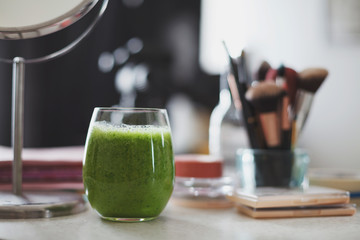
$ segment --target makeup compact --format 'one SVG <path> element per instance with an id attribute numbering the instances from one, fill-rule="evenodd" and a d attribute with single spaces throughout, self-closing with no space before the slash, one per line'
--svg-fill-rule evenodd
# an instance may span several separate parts
<path id="1" fill-rule="evenodd" d="M 348 191 L 330 188 L 315 186 L 311 186 L 305 189 L 274 188 L 272 187 L 261 187 L 248 191 L 237 189 L 232 193 L 228 195 L 228 199 L 234 202 L 239 213 L 242 213 L 255 218 L 274 218 L 297 217 L 308 217 L 331 216 L 340 216 L 353 215 L 356 211 L 355 205 L 349 204 L 350 196 Z"/>
<path id="2" fill-rule="evenodd" d="M 339 216 L 349 216 L 353 215 L 356 211 L 355 207 L 350 204 L 344 204 L 340 205 L 332 205 L 299 207 L 279 208 L 264 208 L 258 209 L 249 207 L 245 205 L 238 205 L 237 208 L 238 212 L 250 216 L 254 218 L 283 218 L 300 217 L 304 217 Z"/>
<path id="3" fill-rule="evenodd" d="M 344 190 L 349 191 L 351 197 L 350 202 L 353 203 L 360 204 L 360 169 L 344 169 L 338 168 L 334 169 L 318 168 L 309 169 L 309 180 L 310 184 L 315 185 L 340 189 Z"/>
<path id="4" fill-rule="evenodd" d="M 233 207 L 233 203 L 225 197 L 225 196 L 233 190 L 233 180 L 229 177 L 223 176 L 223 162 L 222 158 L 210 155 L 200 154 L 186 154 L 184 155 L 179 155 L 175 156 L 175 182 L 174 191 L 172 195 L 172 201 L 174 204 L 186 207 L 199 208 L 228 208 Z"/>

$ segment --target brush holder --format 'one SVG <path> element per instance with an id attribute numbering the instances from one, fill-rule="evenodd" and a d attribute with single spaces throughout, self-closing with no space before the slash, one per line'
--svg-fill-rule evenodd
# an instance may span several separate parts
<path id="1" fill-rule="evenodd" d="M 238 149 L 236 153 L 236 166 L 237 180 L 238 187 L 246 189 L 253 189 L 257 187 L 285 187 L 292 188 L 307 187 L 308 183 L 306 175 L 310 159 L 306 151 L 300 149 L 290 150 L 277 150 L 255 149 Z"/>

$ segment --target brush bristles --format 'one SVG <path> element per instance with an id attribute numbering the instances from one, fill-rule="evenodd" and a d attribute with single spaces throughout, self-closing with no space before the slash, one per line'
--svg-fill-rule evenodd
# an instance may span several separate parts
<path id="1" fill-rule="evenodd" d="M 265 80 L 270 81 L 275 81 L 277 76 L 277 70 L 275 69 L 270 68 L 267 72 L 265 79 Z"/>
<path id="2" fill-rule="evenodd" d="M 257 72 L 257 80 L 261 81 L 265 80 L 266 76 L 267 73 L 270 68 L 271 70 L 271 68 L 270 64 L 266 61 L 263 61 L 260 66 Z"/>
<path id="3" fill-rule="evenodd" d="M 286 82 L 285 87 L 287 91 L 290 98 L 290 103 L 293 104 L 294 104 L 296 96 L 296 92 L 298 87 L 298 74 L 294 69 L 286 67 L 284 67 L 284 76 L 286 80 Z"/>
<path id="4" fill-rule="evenodd" d="M 278 107 L 279 102 L 282 96 L 284 96 L 285 92 L 283 89 L 272 82 L 262 82 L 258 84 L 249 88 L 245 96 L 248 101 L 255 107 L 257 111 L 262 112 L 267 112 L 276 111 Z"/>
<path id="5" fill-rule="evenodd" d="M 299 88 L 310 92 L 315 93 L 321 85 L 327 76 L 328 75 L 328 71 L 326 69 L 322 68 L 308 68 L 299 73 L 299 82 L 298 86 Z"/>

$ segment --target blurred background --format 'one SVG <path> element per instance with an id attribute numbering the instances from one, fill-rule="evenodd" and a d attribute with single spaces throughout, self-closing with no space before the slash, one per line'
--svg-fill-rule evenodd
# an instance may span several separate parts
<path id="1" fill-rule="evenodd" d="M 360 2 L 356 0 L 292 0 L 254 0 L 175 0 L 171 1 L 159 0 L 119 0 L 110 2 L 106 13 L 90 36 L 77 48 L 65 56 L 50 62 L 26 66 L 25 117 L 24 147 L 42 147 L 84 145 L 93 108 L 99 106 L 147 107 L 166 108 L 169 112 L 176 153 L 208 153 L 209 120 L 211 113 L 219 101 L 220 76 L 227 68 L 227 60 L 221 41 L 226 40 L 232 55 L 238 56 L 243 48 L 247 51 L 249 72 L 253 76 L 262 60 L 267 60 L 275 69 L 282 63 L 299 71 L 309 67 L 323 67 L 329 70 L 329 76 L 316 94 L 311 112 L 303 133 L 299 140 L 299 146 L 308 150 L 311 157 L 311 166 L 360 168 L 360 146 L 360 128 L 356 125 L 360 120 L 360 113 L 357 106 L 360 99 L 359 65 L 360 53 Z M 18 42 L 0 41 L 0 57 L 10 57 L 20 54 L 26 57 L 49 51 L 74 39 L 86 24 L 86 18 L 67 29 L 48 37 Z M 9 146 L 11 137 L 11 64 L 0 63 L 0 145 Z"/>
<path id="2" fill-rule="evenodd" d="M 160 0 L 149 1 L 135 0 L 110 1 L 104 16 L 89 37 L 70 53 L 53 61 L 39 64 L 27 64 L 26 69 L 25 120 L 24 147 L 43 147 L 77 145 L 84 145 L 87 131 L 93 108 L 97 106 L 107 106 L 172 108 L 172 114 L 178 115 L 179 110 L 183 121 L 187 129 L 196 128 L 203 134 L 190 137 L 195 141 L 188 141 L 188 136 L 179 136 L 177 147 L 178 151 L 206 151 L 208 115 L 217 102 L 218 94 L 218 76 L 206 73 L 199 67 L 199 38 L 201 1 L 181 0 L 170 1 Z M 79 35 L 87 24 L 89 19 L 85 18 L 67 29 L 49 36 L 36 39 L 17 41 L 0 41 L 0 55 L 11 58 L 17 54 L 26 58 L 43 54 L 62 47 Z M 11 107 L 11 64 L 0 63 L 0 145 L 10 145 Z M 201 121 L 200 126 L 192 126 L 193 121 Z"/>

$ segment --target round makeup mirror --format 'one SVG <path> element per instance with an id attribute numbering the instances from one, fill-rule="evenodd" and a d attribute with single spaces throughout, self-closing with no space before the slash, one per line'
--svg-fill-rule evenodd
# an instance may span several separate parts
<path id="1" fill-rule="evenodd" d="M 29 1 L 19 0 L 0 0 L 0 39 L 25 39 L 39 37 L 58 31 L 72 24 L 78 20 L 91 10 L 99 0 L 64 0 L 60 1 L 54 0 L 33 0 Z"/>
<path id="2" fill-rule="evenodd" d="M 10 59 L 0 56 L 0 62 L 12 63 L 13 69 L 12 116 L 12 146 L 13 150 L 12 183 L 12 192 L 0 192 L 0 219 L 15 218 L 46 218 L 73 214 L 85 210 L 85 203 L 80 194 L 66 192 L 31 192 L 22 190 L 22 159 L 23 137 L 24 113 L 24 97 L 25 65 L 28 64 L 44 62 L 61 56 L 67 53 L 77 46 L 89 33 L 94 27 L 103 14 L 108 4 L 108 0 L 8 0 L 0 0 L 0 41 L 7 40 L 13 41 L 27 39 L 33 39 L 57 32 L 73 24 L 90 12 L 97 11 L 87 28 L 73 41 L 69 44 L 62 48 L 44 56 L 26 59 L 20 55 Z"/>

